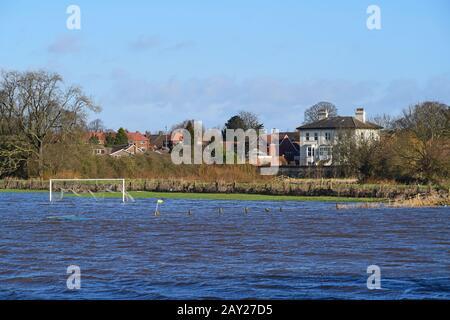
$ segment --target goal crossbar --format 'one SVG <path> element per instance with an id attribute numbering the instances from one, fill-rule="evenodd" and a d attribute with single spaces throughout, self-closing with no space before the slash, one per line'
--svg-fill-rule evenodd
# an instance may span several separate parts
<path id="1" fill-rule="evenodd" d="M 108 179 L 104 178 L 101 178 L 97 179 L 50 179 L 49 182 L 49 201 L 52 202 L 53 182 L 57 182 L 76 181 L 83 182 L 83 181 L 87 182 L 88 181 L 120 181 L 122 184 L 122 202 L 125 202 L 125 198 L 126 193 L 125 188 L 125 179 L 121 178 L 116 178 Z"/>

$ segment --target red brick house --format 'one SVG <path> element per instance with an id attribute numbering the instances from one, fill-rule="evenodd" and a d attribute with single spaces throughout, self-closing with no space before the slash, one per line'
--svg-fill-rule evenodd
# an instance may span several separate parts
<path id="1" fill-rule="evenodd" d="M 131 145 L 133 144 L 137 147 L 145 151 L 149 150 L 150 146 L 150 140 L 146 135 L 141 133 L 138 131 L 134 132 L 130 132 L 126 131 L 128 139 L 128 143 Z"/>
<path id="2" fill-rule="evenodd" d="M 101 145 L 105 145 L 106 141 L 106 136 L 105 132 L 101 131 L 97 132 L 98 131 L 90 131 L 87 136 L 87 140 L 90 141 L 91 141 L 96 138 L 98 140 L 98 144 Z"/>

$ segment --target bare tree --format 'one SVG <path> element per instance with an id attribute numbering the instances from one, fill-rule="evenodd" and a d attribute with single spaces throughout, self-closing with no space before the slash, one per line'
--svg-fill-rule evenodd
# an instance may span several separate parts
<path id="1" fill-rule="evenodd" d="M 328 112 L 328 116 L 330 117 L 334 117 L 338 115 L 338 111 L 337 107 L 333 104 L 329 102 L 321 101 L 323 102 L 319 102 L 312 106 L 306 109 L 304 115 L 304 124 L 306 124 L 314 122 L 319 120 L 319 113 L 324 110 Z"/>
<path id="2" fill-rule="evenodd" d="M 428 101 L 410 107 L 404 110 L 403 115 L 397 122 L 399 127 L 398 140 L 403 142 L 393 146 L 399 156 L 404 162 L 405 166 L 412 175 L 421 180 L 430 181 L 434 181 L 440 177 L 445 176 L 450 174 L 450 163 L 448 159 L 448 154 L 450 154 L 450 106 L 438 102 Z"/>
<path id="3" fill-rule="evenodd" d="M 387 130 L 391 130 L 396 129 L 399 118 L 385 113 L 382 114 L 373 116 L 369 120 L 369 121 L 378 125 L 382 127 Z"/>
<path id="4" fill-rule="evenodd" d="M 175 124 L 171 127 L 171 131 L 173 131 L 177 129 L 186 129 L 189 124 L 189 123 L 193 122 L 192 123 L 196 120 L 190 119 L 186 119 L 188 120 L 185 120 L 179 123 Z"/>
<path id="5" fill-rule="evenodd" d="M 333 155 L 333 163 L 339 166 L 341 173 L 348 177 L 353 176 L 357 176 L 362 181 L 375 176 L 379 165 L 379 151 L 382 145 L 379 140 L 371 138 L 361 138 L 352 130 L 343 129 L 338 131 L 338 137 L 332 149 Z"/>
<path id="6" fill-rule="evenodd" d="M 23 143 L 19 141 L 14 141 L 14 137 L 10 136 L 6 136 L 0 135 L 0 177 L 8 176 L 8 175 L 16 173 L 19 169 L 25 166 L 27 159 L 27 153 L 24 149 Z"/>
<path id="7" fill-rule="evenodd" d="M 243 121 L 244 129 L 243 127 L 244 130 L 251 129 L 257 130 L 265 128 L 263 124 L 259 122 L 259 119 L 257 115 L 251 112 L 243 111 L 238 112 L 238 117 Z"/>
<path id="8" fill-rule="evenodd" d="M 88 129 L 91 131 L 97 132 L 101 132 L 105 130 L 105 127 L 102 120 L 100 119 L 95 119 L 88 124 Z"/>
<path id="9" fill-rule="evenodd" d="M 442 103 L 432 101 L 428 101 L 412 106 L 411 106 L 403 111 L 403 117 L 398 120 L 398 124 L 400 128 L 412 132 L 421 141 L 426 141 L 443 137 L 450 137 L 450 106 Z"/>
<path id="10" fill-rule="evenodd" d="M 20 150 L 37 160 L 38 164 L 38 174 L 42 179 L 44 171 L 44 148 L 47 144 L 54 143 L 70 134 L 73 130 L 85 125 L 86 111 L 90 110 L 97 111 L 101 110 L 82 91 L 78 86 L 63 87 L 63 79 L 59 75 L 42 71 L 36 72 L 3 72 L 0 81 L 0 121 L 4 132 L 14 133 L 14 139 L 8 139 L 14 151 Z"/>

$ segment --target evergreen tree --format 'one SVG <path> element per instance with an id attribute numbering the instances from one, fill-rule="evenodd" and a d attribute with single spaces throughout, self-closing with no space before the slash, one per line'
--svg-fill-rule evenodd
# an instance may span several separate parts
<path id="1" fill-rule="evenodd" d="M 105 146 L 110 147 L 114 145 L 115 143 L 115 137 L 113 133 L 111 132 L 107 132 L 105 138 Z"/>
<path id="2" fill-rule="evenodd" d="M 119 129 L 115 137 L 114 144 L 115 145 L 127 145 L 128 143 L 128 139 L 126 131 L 122 128 L 119 128 Z"/>
<path id="3" fill-rule="evenodd" d="M 96 145 L 100 143 L 98 137 L 94 135 L 89 138 L 89 143 L 92 144 L 96 144 Z"/>

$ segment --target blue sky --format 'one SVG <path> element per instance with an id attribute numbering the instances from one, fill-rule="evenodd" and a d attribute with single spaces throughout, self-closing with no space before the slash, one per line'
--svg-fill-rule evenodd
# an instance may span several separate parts
<path id="1" fill-rule="evenodd" d="M 62 74 L 68 84 L 78 84 L 104 108 L 100 114 L 90 116 L 102 118 L 107 126 L 116 129 L 121 126 L 134 130 L 158 130 L 188 118 L 202 119 L 207 126 L 222 126 L 225 121 L 239 110 L 249 110 L 258 114 L 267 128 L 293 129 L 303 121 L 303 113 L 306 107 L 323 100 L 335 103 L 343 115 L 352 114 L 356 106 L 364 106 L 369 116 L 383 112 L 397 114 L 406 106 L 428 99 L 438 100 L 450 104 L 450 2 L 446 0 L 410 1 L 290 1 L 252 1 L 171 0 L 159 1 L 17 1 L 3 0 L 0 4 L 0 67 L 5 70 L 44 69 Z M 66 7 L 76 3 L 81 9 L 81 30 L 67 30 L 66 25 Z M 367 7 L 373 3 L 381 8 L 381 30 L 366 29 Z"/>

